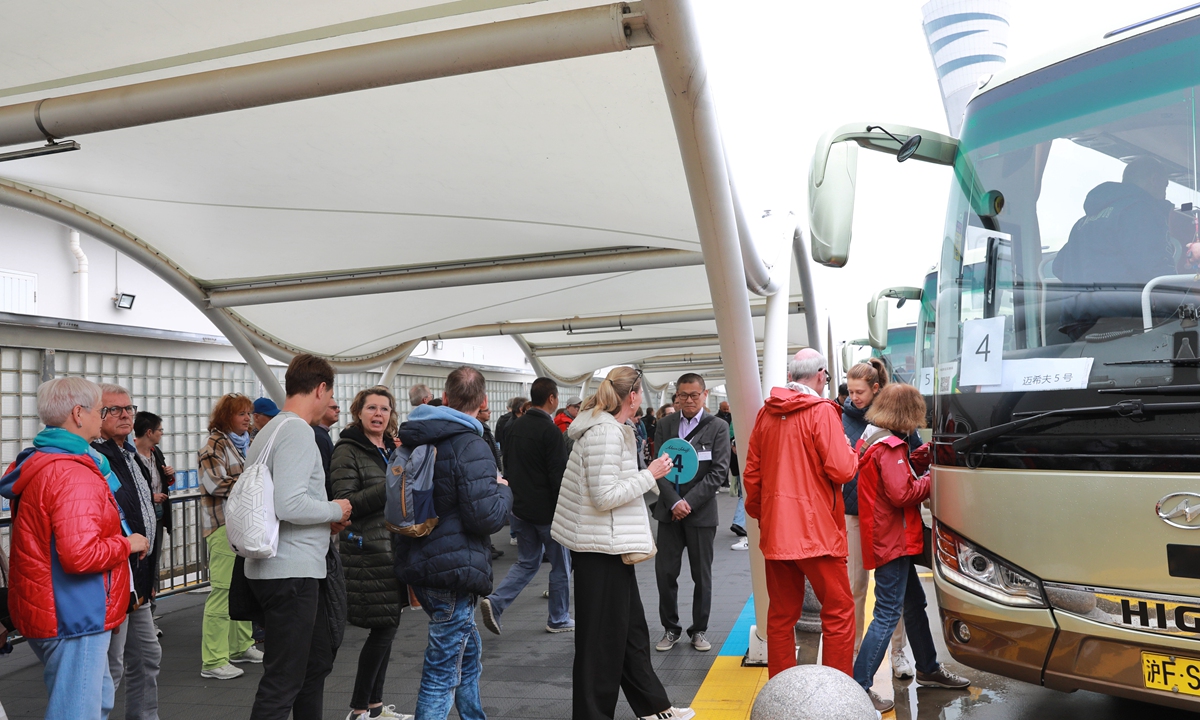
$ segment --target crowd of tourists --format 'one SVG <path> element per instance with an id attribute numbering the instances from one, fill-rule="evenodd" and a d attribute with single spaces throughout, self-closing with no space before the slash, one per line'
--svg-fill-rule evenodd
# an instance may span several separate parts
<path id="1" fill-rule="evenodd" d="M 322 358 L 300 354 L 287 366 L 284 405 L 231 393 L 215 402 L 199 456 L 200 529 L 208 548 L 210 590 L 203 611 L 200 675 L 218 681 L 240 677 L 247 662 L 264 667 L 250 714 L 255 720 L 322 718 L 324 688 L 347 624 L 366 629 L 346 718 L 413 718 L 386 703 L 387 670 L 403 609 L 421 609 L 430 621 L 414 715 L 421 720 L 443 720 L 453 708 L 463 720 L 483 720 L 481 641 L 475 617 L 495 635 L 504 633 L 504 614 L 545 563 L 550 565 L 546 632 L 575 634 L 571 716 L 576 720 L 613 719 L 620 693 L 640 718 L 694 718 L 693 710 L 676 707 L 652 666 L 652 652 L 670 652 L 684 637 L 695 652 L 708 652 L 718 494 L 733 481 L 735 550 L 747 548 L 746 516 L 758 520 L 770 602 L 767 633 L 770 675 L 796 665 L 794 626 L 801 616 L 806 578 L 822 604 L 823 663 L 855 678 L 882 712 L 890 704 L 870 690 L 890 644 L 895 674 L 914 674 L 904 652 L 906 630 L 919 684 L 960 689 L 968 684 L 938 663 L 913 560 L 923 552 L 919 506 L 929 495 L 928 450 L 915 439 L 925 415 L 924 401 L 912 387 L 890 382 L 880 360 L 851 367 L 843 406 L 821 396 L 829 376 L 821 354 L 805 349 L 790 362 L 788 386 L 772 390 L 747 441 L 745 473 L 739 476 L 729 404 L 712 414 L 704 377 L 688 373 L 677 379 L 672 403 L 644 413 L 646 384 L 640 369 L 615 367 L 588 398 L 561 398 L 552 378 L 535 379 L 528 398 L 513 398 L 491 434 L 484 376 L 466 365 L 449 373 L 440 399 L 424 384 L 410 388 L 408 418 L 402 424 L 395 396 L 381 385 L 357 393 L 335 443 L 331 432 L 343 410 L 333 398 L 334 369 Z M 127 719 L 156 720 L 162 650 L 154 613 L 163 537 L 172 528 L 170 488 L 176 477 L 160 449 L 162 418 L 137 409 L 124 387 L 65 376 L 42 383 L 36 396 L 43 429 L 0 479 L 0 494 L 12 500 L 11 569 L 2 563 L 12 624 L 42 661 L 49 698 L 45 717 L 107 718 L 122 687 Z M 227 508 L 232 493 L 252 466 L 270 474 L 278 548 L 268 557 L 235 551 Z M 398 455 L 431 447 L 433 521 L 425 533 L 400 533 L 388 518 L 388 477 Z M 653 564 L 662 637 L 653 645 L 637 581 L 637 565 Z M 493 578 L 491 537 L 507 524 L 518 558 L 499 582 Z M 695 451 L 696 471 L 682 478 L 663 449 L 681 440 Z M 689 624 L 678 616 L 679 576 L 686 553 L 693 586 Z M 863 627 L 869 570 L 875 570 L 875 617 Z"/>

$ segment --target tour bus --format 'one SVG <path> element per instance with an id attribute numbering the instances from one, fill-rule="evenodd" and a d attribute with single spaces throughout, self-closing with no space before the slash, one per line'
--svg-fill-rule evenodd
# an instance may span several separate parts
<path id="1" fill-rule="evenodd" d="M 1200 240 L 1197 96 L 1200 85 L 1200 10 L 1186 9 L 1113 31 L 1026 67 L 1010 66 L 982 83 L 967 106 L 960 140 L 912 127 L 863 122 L 829 132 L 817 147 L 810 173 L 810 228 L 814 260 L 841 267 L 849 256 L 858 148 L 949 166 L 953 171 L 935 295 L 936 323 L 932 352 L 934 576 L 943 630 L 952 657 L 968 666 L 1064 691 L 1083 689 L 1200 711 L 1200 291 L 1190 244 Z"/>
<path id="2" fill-rule="evenodd" d="M 918 386 L 924 396 L 932 396 L 935 313 L 934 299 L 937 291 L 937 272 L 935 268 L 927 274 L 922 287 L 892 287 L 879 291 L 868 305 L 867 312 L 869 336 L 866 342 L 872 347 L 872 356 L 884 359 L 892 370 L 892 379 Z M 899 299 L 898 307 L 911 299 L 921 302 L 917 322 L 902 327 L 888 328 L 888 299 Z"/>

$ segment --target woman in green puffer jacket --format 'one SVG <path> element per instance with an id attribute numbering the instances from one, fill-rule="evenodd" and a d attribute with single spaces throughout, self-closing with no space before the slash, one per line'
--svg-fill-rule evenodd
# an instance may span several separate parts
<path id="1" fill-rule="evenodd" d="M 351 699 L 351 717 L 382 707 L 380 718 L 410 717 L 396 714 L 393 706 L 383 706 L 383 687 L 393 640 L 399 623 L 401 607 L 407 604 L 407 588 L 398 581 L 395 574 L 391 536 L 385 525 L 386 480 L 387 457 L 395 446 L 394 438 L 398 422 L 394 397 L 386 387 L 378 386 L 359 392 L 350 407 L 350 424 L 340 435 L 332 456 L 331 475 L 334 498 L 349 500 L 352 506 L 351 525 L 340 535 L 340 549 L 346 577 L 349 624 L 371 630 L 360 654 L 356 679 Z"/>

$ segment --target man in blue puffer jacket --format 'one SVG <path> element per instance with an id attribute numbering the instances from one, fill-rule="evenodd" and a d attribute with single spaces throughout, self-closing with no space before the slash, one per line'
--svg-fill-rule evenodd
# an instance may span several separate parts
<path id="1" fill-rule="evenodd" d="M 444 720 L 455 705 L 462 720 L 486 720 L 478 692 L 481 667 L 481 641 L 473 617 L 478 598 L 492 592 L 490 535 L 501 530 L 512 507 L 512 497 L 506 482 L 499 478 L 494 455 L 482 436 L 482 424 L 475 418 L 485 399 L 485 381 L 479 370 L 463 366 L 448 376 L 441 406 L 422 405 L 414 409 L 397 434 L 406 447 L 434 444 L 437 452 L 434 475 L 434 503 L 439 522 L 429 535 L 422 538 L 394 537 L 395 568 L 399 579 L 410 586 L 431 622 L 415 716 L 425 720 Z"/>

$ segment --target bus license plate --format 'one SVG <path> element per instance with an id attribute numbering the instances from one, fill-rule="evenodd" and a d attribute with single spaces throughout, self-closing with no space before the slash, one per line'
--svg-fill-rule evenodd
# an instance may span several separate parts
<path id="1" fill-rule="evenodd" d="M 1143 652 L 1142 657 L 1144 684 L 1146 688 L 1191 695 L 1200 696 L 1200 659 L 1187 658 L 1178 656 Z"/>

